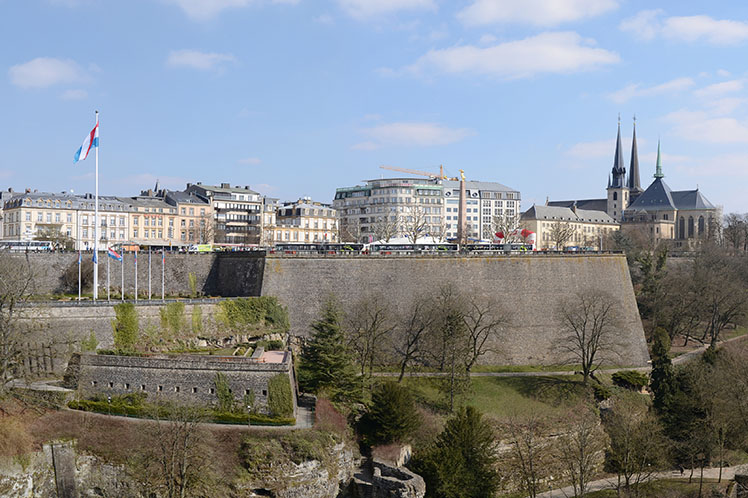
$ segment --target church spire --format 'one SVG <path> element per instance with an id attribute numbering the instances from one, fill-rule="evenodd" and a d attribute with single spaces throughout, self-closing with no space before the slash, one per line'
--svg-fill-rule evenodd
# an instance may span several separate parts
<path id="1" fill-rule="evenodd" d="M 642 191 L 640 183 L 638 152 L 636 137 L 636 117 L 634 116 L 632 147 L 631 152 L 631 159 L 629 171 L 629 177 L 627 185 L 631 191 Z"/>
<path id="2" fill-rule="evenodd" d="M 658 140 L 657 158 L 656 167 L 656 172 L 654 176 L 654 178 L 660 178 L 660 179 L 664 177 L 664 175 L 662 172 L 661 158 L 660 145 L 660 141 Z"/>
<path id="3" fill-rule="evenodd" d="M 621 142 L 620 115 L 619 113 L 618 124 L 618 128 L 614 163 L 612 171 L 612 187 L 616 188 L 625 187 L 625 172 L 622 147 Z"/>

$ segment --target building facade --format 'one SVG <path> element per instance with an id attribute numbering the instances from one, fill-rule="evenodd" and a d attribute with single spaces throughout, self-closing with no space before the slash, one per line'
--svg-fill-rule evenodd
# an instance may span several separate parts
<path id="1" fill-rule="evenodd" d="M 263 196 L 248 186 L 237 186 L 233 187 L 228 183 L 223 183 L 218 186 L 203 185 L 199 182 L 195 184 L 187 184 L 186 193 L 194 194 L 207 200 L 213 210 L 214 224 L 214 239 L 216 243 L 235 244 L 260 244 L 262 230 Z"/>
<path id="2" fill-rule="evenodd" d="M 337 215 L 332 206 L 313 201 L 309 198 L 303 198 L 291 203 L 285 204 L 277 209 L 275 225 L 267 226 L 267 230 L 273 232 L 272 240 L 276 243 L 281 242 L 320 243 L 338 243 L 337 226 Z"/>
<path id="3" fill-rule="evenodd" d="M 493 241 L 496 232 L 504 230 L 513 230 L 518 226 L 520 214 L 521 196 L 519 191 L 496 182 L 465 181 L 466 202 L 465 225 L 467 240 Z M 451 239 L 457 237 L 460 186 L 460 182 L 455 180 L 443 180 L 445 204 L 445 232 L 446 238 Z"/>
<path id="4" fill-rule="evenodd" d="M 524 228 L 536 233 L 536 245 L 538 250 L 562 250 L 572 247 L 600 250 L 604 249 L 604 241 L 613 232 L 619 230 L 620 225 L 611 217 L 603 211 L 579 209 L 575 207 L 541 206 L 534 205 L 521 215 L 521 223 Z"/>

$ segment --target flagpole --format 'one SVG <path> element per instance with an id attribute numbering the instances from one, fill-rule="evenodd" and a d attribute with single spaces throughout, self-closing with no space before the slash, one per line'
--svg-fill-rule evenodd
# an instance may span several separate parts
<path id="1" fill-rule="evenodd" d="M 123 246 L 121 256 L 122 256 L 121 263 L 121 299 L 124 303 L 125 298 L 124 293 L 125 293 L 124 282 L 124 267 L 125 251 Z"/>
<path id="2" fill-rule="evenodd" d="M 138 278 L 137 280 L 138 275 L 137 254 L 138 251 L 136 247 L 134 254 L 134 259 L 135 273 L 134 271 L 135 279 L 135 294 L 134 298 L 137 303 L 138 295 Z"/>
<path id="3" fill-rule="evenodd" d="M 166 300 L 165 299 L 165 288 L 164 284 L 165 280 L 165 253 L 163 247 L 162 249 L 162 277 L 161 281 L 162 287 L 162 301 Z"/>
<path id="4" fill-rule="evenodd" d="M 151 287 L 151 257 L 152 251 L 151 253 L 151 248 L 149 245 L 148 258 L 148 300 L 151 300 L 151 294 L 152 296 Z"/>
<path id="5" fill-rule="evenodd" d="M 98 297 L 98 250 L 99 228 L 99 178 L 98 173 L 99 153 L 98 140 L 95 146 L 95 216 L 94 239 L 93 275 L 94 279 L 93 296 L 93 300 L 96 301 Z M 98 127 L 99 118 L 98 115 L 98 110 L 95 111 L 96 119 L 96 127 L 97 125 L 94 141 L 99 137 Z"/>
<path id="6" fill-rule="evenodd" d="M 106 267 L 107 277 L 107 281 L 106 279 L 107 285 L 107 300 L 109 303 L 110 299 L 110 258 L 107 250 L 106 262 L 107 261 Z"/>
<path id="7" fill-rule="evenodd" d="M 82 300 L 81 299 L 81 262 L 82 256 L 81 251 L 79 248 L 78 261 L 78 301 Z"/>

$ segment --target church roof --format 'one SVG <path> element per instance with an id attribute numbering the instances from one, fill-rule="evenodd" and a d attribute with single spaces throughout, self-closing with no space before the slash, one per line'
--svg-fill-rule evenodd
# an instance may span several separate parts
<path id="1" fill-rule="evenodd" d="M 607 211 L 607 199 L 584 199 L 582 200 L 549 201 L 547 206 L 564 207 L 571 208 L 576 203 L 578 209 L 598 211 Z"/>
<path id="2" fill-rule="evenodd" d="M 568 207 L 554 206 L 544 206 L 534 205 L 521 215 L 523 219 L 550 220 L 568 221 L 575 222 L 586 222 L 616 224 L 615 220 L 609 216 L 606 212 L 598 210 L 589 210 L 576 208 L 576 214 L 574 210 Z"/>
<path id="3" fill-rule="evenodd" d="M 638 152 L 636 137 L 636 128 L 634 123 L 633 137 L 632 140 L 631 159 L 629 171 L 629 177 L 627 185 L 631 192 L 637 191 L 641 192 L 639 169 Z"/>
<path id="4" fill-rule="evenodd" d="M 666 184 L 662 178 L 656 178 L 652 183 L 626 210 L 635 210 L 642 209 L 647 211 L 658 210 L 672 210 L 677 209 L 672 194 L 670 187 Z"/>
<path id="5" fill-rule="evenodd" d="M 715 206 L 702 195 L 698 189 L 695 190 L 677 191 L 670 192 L 677 209 L 715 209 Z"/>

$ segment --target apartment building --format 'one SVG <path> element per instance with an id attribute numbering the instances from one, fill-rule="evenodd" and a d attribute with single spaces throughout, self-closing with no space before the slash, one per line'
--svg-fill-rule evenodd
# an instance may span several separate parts
<path id="1" fill-rule="evenodd" d="M 317 243 L 324 242 L 334 243 L 338 241 L 337 230 L 337 215 L 332 206 L 313 201 L 309 198 L 303 198 L 291 203 L 286 204 L 278 208 L 276 216 L 276 222 L 274 226 L 269 226 L 265 229 L 273 232 L 272 240 L 276 243 L 281 242 Z"/>
<path id="2" fill-rule="evenodd" d="M 263 206 L 263 196 L 248 186 L 237 186 L 233 187 L 228 183 L 222 183 L 218 186 L 204 185 L 199 182 L 195 184 L 187 184 L 186 193 L 195 195 L 206 199 L 212 208 L 215 224 L 214 237 L 215 243 L 243 244 L 259 244 L 261 239 Z"/>
<path id="3" fill-rule="evenodd" d="M 521 198 L 520 192 L 497 182 L 465 181 L 465 229 L 467 239 L 492 241 L 497 230 L 513 229 L 517 227 L 519 222 Z M 445 211 L 445 226 L 446 238 L 451 239 L 457 237 L 459 209 L 460 182 L 455 180 L 443 180 L 443 188 Z"/>

